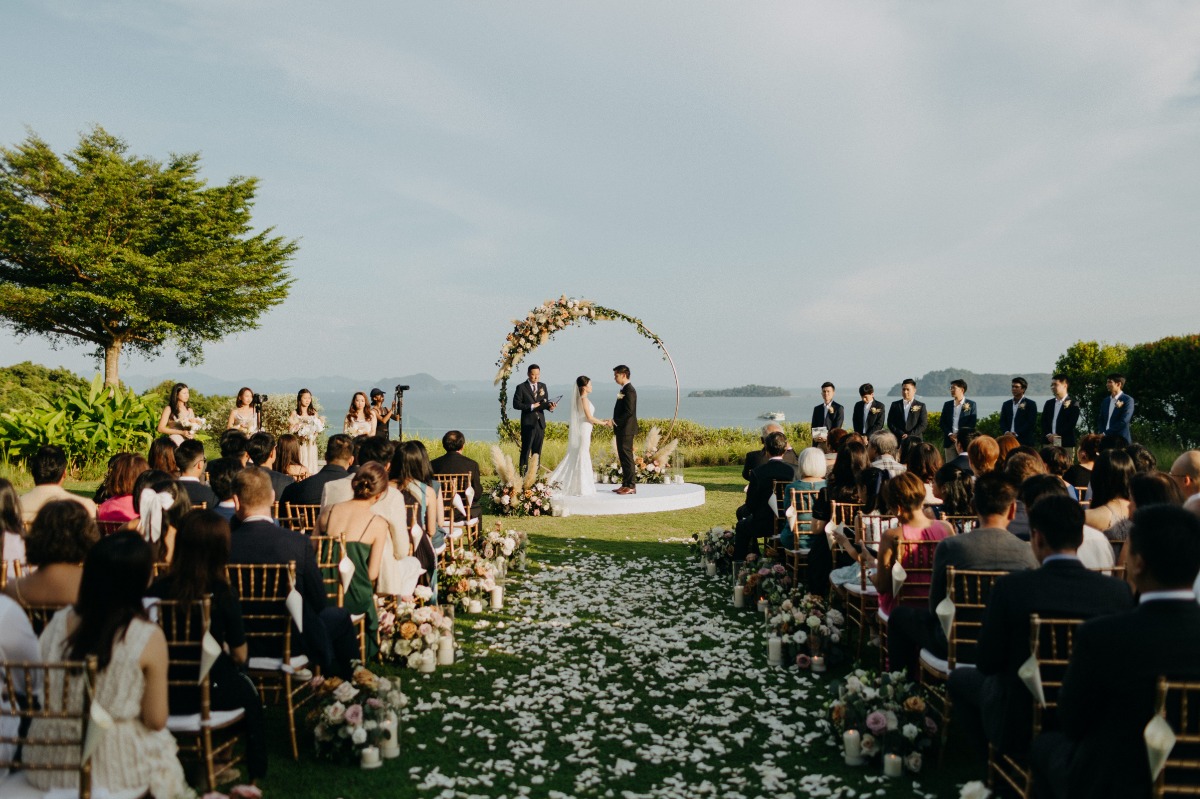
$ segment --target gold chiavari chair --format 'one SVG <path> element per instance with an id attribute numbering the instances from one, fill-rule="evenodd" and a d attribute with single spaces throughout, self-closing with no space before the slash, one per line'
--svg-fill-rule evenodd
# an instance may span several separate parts
<path id="1" fill-rule="evenodd" d="M 900 606 L 928 608 L 929 587 L 932 580 L 934 554 L 940 540 L 916 540 L 910 541 L 901 539 L 898 543 L 894 561 L 901 564 L 907 576 L 898 591 L 893 583 L 894 608 Z M 876 610 L 880 636 L 879 661 L 881 670 L 886 671 L 887 637 L 889 616 L 881 607 Z"/>
<path id="2" fill-rule="evenodd" d="M 778 557 L 779 543 L 779 534 L 781 530 L 787 523 L 786 513 L 790 499 L 787 493 L 787 487 L 791 481 L 774 480 L 772 486 L 772 495 L 774 499 L 775 517 L 770 532 L 761 535 L 761 550 L 765 559 L 772 559 Z"/>
<path id="3" fill-rule="evenodd" d="M 462 533 L 468 545 L 474 541 L 479 534 L 480 519 L 469 516 L 471 509 L 467 502 L 466 491 L 471 485 L 471 475 L 467 473 L 448 473 L 435 475 L 438 481 L 444 509 L 444 526 L 455 534 Z M 468 513 L 465 520 L 457 519 L 453 503 L 457 495 Z M 464 545 L 451 542 L 451 545 L 461 550 Z M 474 501 L 478 502 L 480 498 L 475 496 Z M 460 538 L 456 535 L 451 538 Z"/>
<path id="4" fill-rule="evenodd" d="M 316 553 L 318 567 L 321 573 L 327 601 L 335 603 L 337 607 L 345 607 L 345 592 L 340 573 L 340 562 L 346 555 L 345 532 L 335 536 L 311 536 Z M 360 659 L 366 663 L 366 619 L 364 614 L 351 614 L 351 620 L 355 625 L 359 641 Z"/>
<path id="5" fill-rule="evenodd" d="M 790 489 L 788 505 L 794 512 L 794 517 L 788 518 L 785 510 L 784 526 L 793 526 L 794 540 L 792 548 L 781 547 L 793 579 L 793 584 L 798 584 L 802 567 L 807 564 L 807 556 L 811 547 L 809 537 L 814 534 L 823 534 L 822 525 L 812 519 L 812 509 L 821 490 Z M 814 526 L 819 529 L 814 532 Z M 801 519 L 806 515 L 808 519 Z"/>
<path id="6" fill-rule="evenodd" d="M 152 578 L 156 579 L 166 574 L 170 571 L 170 562 L 162 561 L 152 563 Z"/>
<path id="7" fill-rule="evenodd" d="M 108 520 L 106 521 L 97 520 L 96 523 L 101 537 L 105 537 L 118 531 L 128 523 L 126 522 Z"/>
<path id="8" fill-rule="evenodd" d="M 1046 704 L 1042 706 L 1031 694 L 1032 718 L 1031 741 L 1043 731 L 1056 728 L 1057 722 L 1054 716 L 1060 691 L 1073 648 L 1075 634 L 1084 619 L 1041 619 L 1037 613 L 1030 615 L 1030 651 L 1036 662 Z M 989 788 L 995 789 L 997 778 L 1024 799 L 1028 799 L 1032 791 L 1032 773 L 1027 752 L 1013 753 L 1000 752 L 989 744 L 988 780 Z"/>
<path id="9" fill-rule="evenodd" d="M 878 608 L 878 593 L 865 568 L 860 568 L 857 579 L 837 588 L 837 593 L 844 600 L 847 622 L 855 628 L 857 636 L 856 647 L 856 659 L 861 659 L 863 644 L 869 633 Z M 860 545 L 859 563 L 872 563 L 877 556 L 883 531 L 898 524 L 897 518 L 893 515 L 859 513 L 855 518 L 855 539 Z"/>
<path id="10" fill-rule="evenodd" d="M 840 525 L 852 525 L 855 518 L 865 507 L 863 503 L 831 502 L 831 518 L 834 523 Z"/>
<path id="11" fill-rule="evenodd" d="M 24 561 L 16 560 L 0 560 L 0 591 L 5 591 L 10 575 L 12 579 L 20 579 L 26 574 L 26 565 Z"/>
<path id="12" fill-rule="evenodd" d="M 295 653 L 294 623 L 286 605 L 286 598 L 295 581 L 295 561 L 284 564 L 231 564 L 228 568 L 229 579 L 241 605 L 247 640 L 250 648 L 249 674 L 259 685 L 264 696 L 270 691 L 277 701 L 282 700 L 286 712 L 293 758 L 297 760 L 299 756 L 295 712 L 312 697 L 307 680 L 295 677 L 298 670 L 307 670 L 309 663 L 307 656 Z"/>
<path id="13" fill-rule="evenodd" d="M 1167 720 L 1176 736 L 1176 743 L 1167 759 L 1164 767 L 1154 782 L 1152 796 L 1157 799 L 1174 796 L 1200 796 L 1200 682 L 1176 682 L 1160 676 L 1157 687 L 1156 714 Z"/>
<path id="14" fill-rule="evenodd" d="M 978 527 L 978 517 L 973 515 L 944 515 L 939 518 L 948 523 L 953 527 L 956 534 L 962 534 L 970 532 Z"/>
<path id="15" fill-rule="evenodd" d="M 91 758 L 83 759 L 83 747 L 91 720 L 91 693 L 96 683 L 99 665 L 93 655 L 82 662 L 36 663 L 0 660 L 0 691 L 9 701 L 0 701 L 0 719 L 17 718 L 19 732 L 10 736 L 0 735 L 0 744 L 13 744 L 15 750 L 24 752 L 24 762 L 18 763 L 0 756 L 0 769 L 21 769 L 0 780 L 0 796 L 43 795 L 29 783 L 26 775 L 33 771 L 58 771 L 73 772 L 77 775 L 79 799 L 90 799 L 92 792 Z M 34 746 L 40 748 L 77 750 L 79 754 L 64 757 L 35 758 L 28 757 Z M 79 724 L 48 725 L 31 736 L 28 731 L 33 722 L 40 719 L 68 720 Z M 42 702 L 11 701 L 15 697 L 34 697 L 42 695 Z M 120 794 L 121 799 L 133 799 L 145 791 L 134 791 L 132 795 Z M 115 799 L 119 794 L 108 793 Z"/>
<path id="16" fill-rule="evenodd" d="M 288 504 L 286 515 L 281 518 L 277 515 L 280 525 L 291 530 L 307 534 L 311 534 L 316 528 L 321 509 L 321 505 L 307 504 Z M 278 514 L 278 508 L 275 513 Z"/>
<path id="17" fill-rule="evenodd" d="M 206 791 L 214 791 L 242 758 L 235 751 L 239 740 L 234 728 L 243 721 L 244 709 L 217 711 L 211 710 L 211 680 L 207 675 L 200 680 L 202 644 L 211 619 L 211 598 L 207 596 L 196 602 L 161 600 L 154 603 L 152 615 L 165 633 L 168 647 L 168 687 L 171 709 L 177 711 L 169 716 L 167 726 L 178 741 L 180 755 L 195 757 L 203 766 Z M 198 712 L 187 714 L 177 712 L 194 708 Z"/>
<path id="18" fill-rule="evenodd" d="M 946 570 L 947 596 L 954 606 L 954 614 L 950 624 L 947 659 L 939 658 L 926 648 L 920 651 L 919 681 L 925 689 L 929 704 L 940 714 L 941 736 L 940 759 L 944 753 L 952 707 L 947 685 L 950 672 L 961 665 L 974 663 L 976 646 L 988 597 L 995 582 L 1008 572 L 957 569 L 949 565 Z"/>

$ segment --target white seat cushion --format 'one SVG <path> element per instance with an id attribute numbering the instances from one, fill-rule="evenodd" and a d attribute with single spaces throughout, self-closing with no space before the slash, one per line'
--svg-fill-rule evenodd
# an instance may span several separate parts
<path id="1" fill-rule="evenodd" d="M 310 660 L 304 654 L 293 657 L 290 664 L 284 664 L 282 658 L 256 657 L 249 658 L 248 667 L 253 670 L 293 672 L 306 666 Z"/>
<path id="2" fill-rule="evenodd" d="M 948 660 L 936 657 L 929 649 L 922 649 L 920 653 L 920 661 L 939 673 L 948 676 L 951 670 L 948 663 Z M 975 668 L 974 664 L 962 663 L 958 663 L 955 668 Z"/>
<path id="3" fill-rule="evenodd" d="M 30 785 L 25 777 L 26 772 L 18 772 L 0 780 L 0 795 L 6 799 L 78 799 L 79 791 L 74 788 L 66 788 L 43 791 Z M 146 793 L 146 789 L 135 789 L 117 792 L 108 791 L 102 787 L 93 785 L 91 796 L 95 799 L 137 799 Z"/>
<path id="4" fill-rule="evenodd" d="M 873 596 L 877 596 L 878 592 L 873 584 L 868 583 L 865 592 L 857 581 L 844 584 L 844 587 L 847 592 L 858 595 Z"/>
<path id="5" fill-rule="evenodd" d="M 168 717 L 167 728 L 173 733 L 198 733 L 202 730 L 200 713 L 188 715 L 172 715 Z M 244 710 L 239 708 L 233 710 L 211 711 L 209 721 L 207 725 L 210 729 L 219 729 L 241 720 L 245 714 Z"/>

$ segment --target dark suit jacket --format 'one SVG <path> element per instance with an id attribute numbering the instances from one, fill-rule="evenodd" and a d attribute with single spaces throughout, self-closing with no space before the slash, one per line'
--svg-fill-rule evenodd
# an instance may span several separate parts
<path id="1" fill-rule="evenodd" d="M 613 417 L 613 429 L 615 434 L 630 436 L 636 435 L 638 428 L 636 405 L 637 405 L 637 396 L 636 391 L 631 383 L 626 383 L 620 390 L 614 408 Z"/>
<path id="2" fill-rule="evenodd" d="M 952 465 L 969 473 L 973 474 L 973 470 L 970 464 L 968 453 L 961 453 L 946 463 L 946 465 Z"/>
<path id="3" fill-rule="evenodd" d="M 842 427 L 844 423 L 844 406 L 833 401 L 832 405 L 833 413 L 831 418 L 827 418 L 826 416 L 824 403 L 819 404 L 813 408 L 811 427 L 825 427 L 830 430 Z"/>
<path id="4" fill-rule="evenodd" d="M 934 611 L 947 592 L 946 568 L 951 565 L 957 569 L 1011 571 L 1018 571 L 1037 568 L 1039 564 L 1033 555 L 1029 544 L 1020 540 L 1006 530 L 998 528 L 979 528 L 968 533 L 952 536 L 942 540 L 935 550 L 929 598 L 929 609 Z"/>
<path id="5" fill-rule="evenodd" d="M 201 502 L 206 503 L 206 508 L 211 510 L 215 508 L 220 501 L 208 485 L 198 481 L 192 480 L 179 480 L 180 486 L 181 484 L 189 497 L 189 499 L 193 506 L 197 506 Z"/>
<path id="6" fill-rule="evenodd" d="M 1036 431 L 1038 414 L 1035 402 L 1024 395 L 1016 411 L 1016 424 L 1013 428 L 1014 400 L 1009 399 L 1002 405 L 1000 418 L 1001 432 L 1006 433 L 1014 430 L 1020 444 L 1031 446 L 1038 446 Z"/>
<path id="7" fill-rule="evenodd" d="M 918 399 L 914 399 L 906 422 L 904 414 L 903 400 L 897 400 L 892 403 L 888 411 L 887 424 L 888 429 L 896 436 L 898 442 L 902 442 L 905 435 L 921 440 L 927 425 L 927 409 L 925 403 Z"/>
<path id="8" fill-rule="evenodd" d="M 1097 417 L 1096 432 L 1102 435 L 1115 435 L 1123 437 L 1127 442 L 1132 442 L 1130 425 L 1134 410 L 1135 403 L 1132 397 L 1122 392 L 1117 398 L 1118 402 L 1122 403 L 1122 407 L 1118 407 L 1109 421 L 1109 411 L 1112 400 L 1111 396 L 1107 396 L 1102 400 Z"/>
<path id="9" fill-rule="evenodd" d="M 748 453 L 745 460 L 742 475 L 744 480 L 750 481 L 752 472 L 757 468 L 767 462 L 768 458 L 764 450 L 760 449 Z M 797 453 L 790 446 L 784 451 L 783 460 L 794 467 L 798 467 L 799 462 Z"/>
<path id="10" fill-rule="evenodd" d="M 257 520 L 244 523 L 235 523 L 232 530 L 229 562 L 233 564 L 252 563 L 279 563 L 296 561 L 297 589 L 304 598 L 306 630 L 308 626 L 308 614 L 311 609 L 314 616 L 325 607 L 325 590 L 321 574 L 318 568 L 312 543 L 306 536 L 280 527 L 270 522 Z"/>
<path id="11" fill-rule="evenodd" d="M 773 532 L 774 521 L 776 517 L 769 507 L 768 502 L 773 490 L 775 480 L 789 482 L 796 480 L 796 467 L 784 461 L 769 459 L 754 470 L 751 475 L 743 517 L 747 516 L 752 517 L 755 527 L 760 533 L 769 531 Z"/>
<path id="12" fill-rule="evenodd" d="M 943 435 L 943 448 L 952 448 L 955 444 L 949 437 L 952 431 L 954 401 L 950 400 L 945 402 L 940 416 L 939 425 Z M 977 427 L 977 406 L 974 401 L 964 398 L 963 407 L 960 412 L 959 423 L 959 430 L 970 429 Z"/>
<path id="13" fill-rule="evenodd" d="M 1142 730 L 1154 713 L 1156 682 L 1159 676 L 1192 681 L 1200 679 L 1200 607 L 1194 600 L 1155 600 L 1141 604 L 1132 611 L 1088 621 L 1076 634 L 1073 653 L 1059 698 L 1058 717 L 1063 731 L 1076 745 L 1069 771 L 1070 797 L 1133 799 L 1150 796 L 1149 766 Z"/>
<path id="14" fill-rule="evenodd" d="M 289 504 L 321 505 L 322 491 L 325 484 L 332 481 L 348 477 L 351 473 L 346 468 L 333 464 L 327 464 L 318 472 L 303 480 L 288 485 L 284 490 L 280 499 L 282 513 L 283 507 Z"/>
<path id="15" fill-rule="evenodd" d="M 1068 395 L 1064 401 L 1071 403 L 1060 409 L 1056 432 L 1051 430 L 1054 420 L 1054 412 L 1055 402 L 1053 398 L 1047 400 L 1043 407 L 1041 420 L 1042 440 L 1038 446 L 1049 445 L 1047 437 L 1053 433 L 1061 436 L 1063 447 L 1075 447 L 1077 443 L 1077 426 L 1080 414 L 1079 405 Z"/>
<path id="16" fill-rule="evenodd" d="M 284 492 L 286 488 L 296 482 L 292 476 L 261 466 L 257 466 L 261 471 L 267 475 L 271 482 L 275 495 L 276 500 L 281 500 Z"/>
<path id="17" fill-rule="evenodd" d="M 869 436 L 884 429 L 885 421 L 885 406 L 879 400 L 873 400 L 869 409 L 865 435 Z M 863 433 L 864 402 L 860 400 L 855 403 L 852 415 L 853 432 Z"/>
<path id="18" fill-rule="evenodd" d="M 545 427 L 545 420 L 544 413 L 549 402 L 548 388 L 545 383 L 539 382 L 536 397 L 528 380 L 516 386 L 513 398 L 513 408 L 521 411 L 521 427 Z M 534 409 L 530 406 L 536 403 L 540 403 L 538 408 Z"/>
<path id="19" fill-rule="evenodd" d="M 1044 618 L 1089 618 L 1124 611 L 1133 607 L 1133 595 L 1125 581 L 1090 571 L 1077 560 L 1051 560 L 1039 568 L 1012 573 L 998 580 L 989 597 L 976 650 L 976 666 L 981 674 L 998 676 L 999 701 L 984 709 L 986 726 L 993 743 L 1000 743 L 1005 751 L 1023 751 L 1028 747 L 1031 722 L 1031 694 L 1017 676 L 1017 670 L 1029 656 L 1030 614 L 1035 613 Z"/>
<path id="20" fill-rule="evenodd" d="M 477 518 L 481 516 L 481 503 L 482 493 L 479 463 L 463 455 L 459 452 L 445 454 L 431 461 L 431 466 L 435 475 L 452 474 L 471 474 L 471 485 L 474 490 L 474 500 L 468 509 L 470 517 Z M 456 511 L 456 519 L 462 520 L 462 515 Z M 462 498 L 465 505 L 466 501 L 465 494 Z"/>

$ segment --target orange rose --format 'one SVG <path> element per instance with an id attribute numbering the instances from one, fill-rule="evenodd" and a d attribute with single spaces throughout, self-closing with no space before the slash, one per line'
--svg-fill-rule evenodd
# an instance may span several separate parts
<path id="1" fill-rule="evenodd" d="M 343 681 L 341 678 L 335 676 L 330 676 L 320 686 L 321 690 L 326 693 L 330 693 L 336 689 Z"/>
<path id="2" fill-rule="evenodd" d="M 354 670 L 352 677 L 354 684 L 370 690 L 375 690 L 378 684 L 376 675 L 364 667 L 359 667 Z"/>
<path id="3" fill-rule="evenodd" d="M 839 724 L 844 720 L 845 714 L 845 705 L 835 705 L 832 709 L 832 719 L 835 724 Z"/>
<path id="4" fill-rule="evenodd" d="M 918 696 L 911 696 L 906 699 L 903 705 L 904 709 L 907 711 L 918 713 L 924 712 L 926 706 L 924 700 Z"/>
<path id="5" fill-rule="evenodd" d="M 400 628 L 400 632 L 403 639 L 408 640 L 414 638 L 418 630 L 417 625 L 410 621 L 403 623 Z"/>

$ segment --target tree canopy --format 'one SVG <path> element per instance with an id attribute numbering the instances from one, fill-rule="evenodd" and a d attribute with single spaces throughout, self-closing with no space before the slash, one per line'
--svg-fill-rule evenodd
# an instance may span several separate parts
<path id="1" fill-rule="evenodd" d="M 15 148 L 0 148 L 0 317 L 21 335 L 40 334 L 55 342 L 73 341 L 91 343 L 104 358 L 106 384 L 117 385 L 120 354 L 127 348 L 152 356 L 173 345 L 181 363 L 200 361 L 203 344 L 258 326 L 258 316 L 285 300 L 292 283 L 287 267 L 298 243 L 274 235 L 273 227 L 253 233 L 250 213 L 258 184 L 256 178 L 235 176 L 226 185 L 210 186 L 200 177 L 200 154 L 171 154 L 166 163 L 128 154 L 127 143 L 98 127 L 80 137 L 79 145 L 62 159 L 34 132 Z"/>

